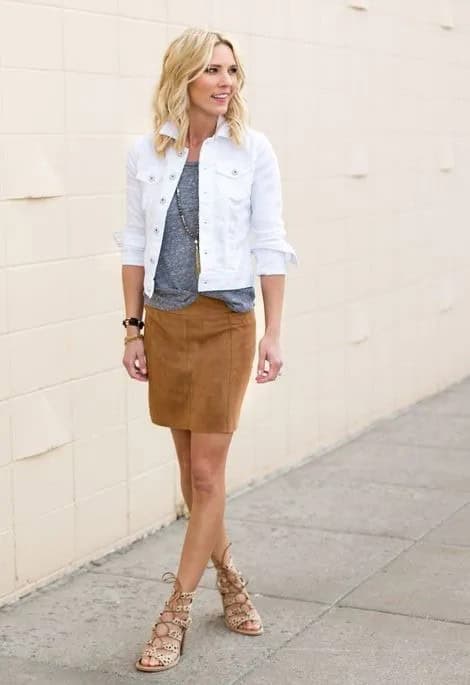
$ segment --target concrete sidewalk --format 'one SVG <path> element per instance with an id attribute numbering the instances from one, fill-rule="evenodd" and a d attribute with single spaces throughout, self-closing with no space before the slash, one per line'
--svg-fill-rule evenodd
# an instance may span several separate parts
<path id="1" fill-rule="evenodd" d="M 265 623 L 265 634 L 255 637 L 237 635 L 224 628 L 213 568 L 206 570 L 193 604 L 193 621 L 180 665 L 166 672 L 150 674 L 134 671 L 134 663 L 172 586 L 159 580 L 164 570 L 175 570 L 186 524 L 184 518 L 123 551 L 115 553 L 0 610 L 0 684 L 75 685 L 107 685 L 151 682 L 206 685 L 267 685 L 295 683 L 322 685 L 468 685 L 470 681 L 470 378 L 435 397 L 419 403 L 398 417 L 382 421 L 353 441 L 226 503 L 228 529 L 237 565 L 249 581 L 248 587 Z"/>

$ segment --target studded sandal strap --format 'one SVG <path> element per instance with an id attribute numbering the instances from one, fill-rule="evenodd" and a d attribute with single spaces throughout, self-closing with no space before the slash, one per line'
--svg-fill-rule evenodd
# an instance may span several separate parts
<path id="1" fill-rule="evenodd" d="M 214 567 L 217 569 L 217 578 L 216 585 L 222 596 L 222 598 L 226 620 L 233 629 L 237 629 L 239 626 L 248 621 L 252 621 L 261 624 L 261 617 L 252 602 L 246 589 L 248 582 L 235 566 L 232 559 L 226 559 L 227 551 L 231 544 L 229 543 L 223 553 L 221 561 L 213 560 Z"/>
<path id="2" fill-rule="evenodd" d="M 166 572 L 165 576 L 169 576 L 174 582 L 174 587 L 171 595 L 165 602 L 165 609 L 159 615 L 159 619 L 153 625 L 151 637 L 146 643 L 146 645 L 142 653 L 141 658 L 147 657 L 157 659 L 164 665 L 171 665 L 175 660 L 180 651 L 184 632 L 188 629 L 192 622 L 192 618 L 189 614 L 192 606 L 192 600 L 196 592 L 181 591 L 179 581 L 172 572 Z M 165 625 L 167 628 L 167 635 L 158 635 L 158 625 Z M 171 619 L 162 620 L 163 613 L 171 613 Z M 177 616 L 181 612 L 186 612 L 187 616 Z"/>
<path id="3" fill-rule="evenodd" d="M 237 628 L 241 625 L 247 621 L 253 621 L 261 624 L 261 619 L 259 614 L 257 610 L 253 607 L 246 609 L 243 607 L 246 605 L 241 605 L 240 611 L 234 610 L 234 606 L 226 609 L 225 615 L 227 623 L 232 627 Z"/>

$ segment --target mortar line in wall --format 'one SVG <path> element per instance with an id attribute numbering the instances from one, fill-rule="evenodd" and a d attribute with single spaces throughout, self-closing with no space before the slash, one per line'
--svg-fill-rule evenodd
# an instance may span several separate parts
<path id="1" fill-rule="evenodd" d="M 16 590 L 19 577 L 18 572 L 17 545 L 17 536 L 16 513 L 14 491 L 14 486 L 13 461 L 9 463 L 11 464 L 10 474 L 10 479 L 11 505 L 12 524 L 13 544 L 13 559 L 14 581 L 14 589 Z M 10 431 L 10 437 L 12 440 L 11 423 L 11 417 L 9 417 Z"/>
<path id="2" fill-rule="evenodd" d="M 88 380 L 106 373 L 117 372 L 115 371 L 121 370 L 124 374 L 124 372 L 120 364 L 119 366 L 107 368 L 94 373 L 76 377 L 77 378 L 70 379 L 34 389 L 26 392 L 19 393 L 13 396 L 4 399 L 0 401 L 0 405 L 4 403 L 11 402 L 19 398 L 21 398 L 38 393 L 38 392 L 47 391 L 59 388 L 59 387 Z"/>
<path id="3" fill-rule="evenodd" d="M 358 432 L 349 433 L 344 439 L 328 447 L 325 451 L 322 447 L 319 452 L 309 456 L 303 464 L 309 463 L 310 459 L 322 457 L 329 452 L 342 446 L 347 443 L 360 439 L 367 433 L 379 434 L 385 438 L 381 440 L 369 440 L 368 442 L 375 444 L 387 444 L 392 446 L 413 447 L 431 449 L 447 449 L 457 452 L 468 452 L 468 447 L 461 447 L 454 445 L 440 445 L 424 443 L 412 443 L 404 441 L 390 439 L 388 434 L 379 430 L 379 425 L 385 421 L 392 421 L 414 408 L 425 400 L 450 390 L 454 387 L 467 379 L 468 375 L 432 393 L 417 399 L 411 404 L 407 404 L 387 414 L 375 418 Z M 91 379 L 98 376 L 122 370 L 121 365 L 110 367 L 91 373 L 31 390 L 0 400 L 0 405 L 7 402 L 39 392 Z M 453 416 L 464 418 L 469 416 L 458 414 L 445 414 L 446 418 Z M 60 325 L 62 322 L 46 325 L 55 326 Z M 83 317 L 88 319 L 93 317 Z"/>
<path id="4" fill-rule="evenodd" d="M 168 19 L 154 19 L 143 17 L 135 17 L 123 14 L 118 11 L 116 12 L 105 12 L 81 8 L 65 7 L 62 5 L 57 5 L 52 2 L 48 3 L 41 3 L 41 8 L 62 10 L 71 14 L 85 14 L 102 17 L 113 18 L 118 20 L 122 19 L 126 20 L 127 19 L 151 23 L 168 25 Z M 14 3 L 37 8 L 37 4 L 33 3 L 29 0 L 14 0 Z M 13 0 L 6 0 L 10 2 Z"/>
<path id="5" fill-rule="evenodd" d="M 130 489 L 131 477 L 130 460 L 129 455 L 130 455 L 129 432 L 129 413 L 128 408 L 129 388 L 127 381 L 125 384 L 125 417 L 126 419 L 124 423 L 126 451 L 126 495 L 126 535 L 128 538 L 131 533 L 131 519 L 130 504 L 131 500 Z"/>
<path id="6" fill-rule="evenodd" d="M 119 71 L 98 71 L 80 70 L 62 67 L 55 68 L 47 67 L 3 65 L 2 69 L 6 71 L 58 72 L 63 72 L 66 74 L 77 74 L 81 76 L 97 76 L 112 77 L 120 79 L 148 79 L 154 82 L 154 74 L 142 73 L 123 73 Z M 406 55 L 404 57 L 402 53 L 391 53 L 380 51 L 381 55 L 400 57 L 403 62 L 409 61 L 418 62 L 422 62 L 431 66 L 446 66 L 450 68 L 457 66 L 464 70 L 470 70 L 470 68 L 466 63 L 456 62 L 449 62 L 449 63 L 420 56 Z M 309 45 L 322 48 L 333 48 L 336 50 L 346 50 L 354 52 L 366 53 L 371 52 L 371 50 L 357 46 L 339 44 L 319 43 L 311 43 L 305 42 L 305 45 Z M 281 39 L 288 43 L 294 43 L 298 46 L 298 41 L 291 39 Z M 342 91 L 345 89 L 337 88 L 324 88 L 328 91 Z M 403 89 L 397 92 L 414 92 L 410 89 Z M 259 37 L 266 38 L 270 37 L 260 35 Z M 247 85 L 253 84 L 253 81 Z"/>

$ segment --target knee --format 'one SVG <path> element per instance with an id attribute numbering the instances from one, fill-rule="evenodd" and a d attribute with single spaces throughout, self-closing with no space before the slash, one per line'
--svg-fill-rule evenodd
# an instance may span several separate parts
<path id="1" fill-rule="evenodd" d="M 211 497 L 217 493 L 218 489 L 218 477 L 206 467 L 193 467 L 191 471 L 191 478 L 193 493 Z"/>

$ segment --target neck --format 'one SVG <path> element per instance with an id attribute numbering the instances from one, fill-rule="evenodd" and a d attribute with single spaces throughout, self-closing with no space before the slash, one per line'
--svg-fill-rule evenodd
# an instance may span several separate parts
<path id="1" fill-rule="evenodd" d="M 207 138 L 213 135 L 216 129 L 218 118 L 217 116 L 209 116 L 206 114 L 199 112 L 191 112 L 189 118 L 188 140 L 191 147 L 192 146 L 199 145 Z"/>

